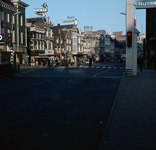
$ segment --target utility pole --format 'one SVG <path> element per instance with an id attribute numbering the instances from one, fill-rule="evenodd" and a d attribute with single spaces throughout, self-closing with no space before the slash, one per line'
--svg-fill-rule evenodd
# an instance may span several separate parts
<path id="1" fill-rule="evenodd" d="M 126 0 L 126 36 L 128 32 L 132 32 L 132 46 L 130 47 L 128 47 L 126 43 L 126 76 L 132 76 L 130 75 L 136 76 L 137 74 L 137 52 L 136 39 L 135 35 L 136 36 L 134 32 L 135 31 L 134 28 L 134 0 Z"/>
<path id="2" fill-rule="evenodd" d="M 61 65 L 61 56 L 62 58 L 61 54 L 62 50 L 61 52 L 61 28 L 59 29 L 60 31 L 60 67 Z M 59 25 L 59 27 L 60 27 L 60 26 Z"/>

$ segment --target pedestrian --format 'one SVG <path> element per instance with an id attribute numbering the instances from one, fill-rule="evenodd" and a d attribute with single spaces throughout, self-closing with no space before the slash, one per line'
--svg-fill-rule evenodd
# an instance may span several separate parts
<path id="1" fill-rule="evenodd" d="M 46 61 L 45 63 L 45 59 L 43 59 L 43 66 L 44 68 Z"/>
<path id="2" fill-rule="evenodd" d="M 140 68 L 140 57 L 137 58 L 138 67 Z"/>
<path id="3" fill-rule="evenodd" d="M 56 66 L 58 66 L 58 59 L 56 57 L 55 63 L 56 61 Z"/>
<path id="4" fill-rule="evenodd" d="M 149 56 L 148 61 L 148 69 L 150 69 L 151 59 Z"/>
<path id="5" fill-rule="evenodd" d="M 89 67 L 92 67 L 92 58 L 90 58 L 89 61 Z"/>
<path id="6" fill-rule="evenodd" d="M 145 64 L 144 68 L 147 68 L 148 62 L 148 61 L 145 57 Z"/>
<path id="7" fill-rule="evenodd" d="M 69 58 L 68 67 L 71 67 L 71 58 Z"/>
<path id="8" fill-rule="evenodd" d="M 154 56 L 154 61 L 155 73 L 156 71 L 156 56 Z"/>
<path id="9" fill-rule="evenodd" d="M 140 72 L 142 72 L 143 66 L 144 65 L 144 61 L 143 56 L 141 56 L 140 61 Z"/>
<path id="10" fill-rule="evenodd" d="M 115 64 L 116 68 L 117 66 L 118 61 L 117 58 L 115 58 Z"/>
<path id="11" fill-rule="evenodd" d="M 80 58 L 78 58 L 77 65 L 79 67 L 81 62 Z"/>
<path id="12" fill-rule="evenodd" d="M 123 60 L 121 56 L 120 62 L 120 66 L 121 68 L 123 64 Z"/>

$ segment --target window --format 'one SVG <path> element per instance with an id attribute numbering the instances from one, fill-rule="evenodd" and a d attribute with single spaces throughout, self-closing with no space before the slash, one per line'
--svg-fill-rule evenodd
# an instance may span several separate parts
<path id="1" fill-rule="evenodd" d="M 69 38 L 69 44 L 71 44 L 71 40 Z"/>
<path id="2" fill-rule="evenodd" d="M 69 46 L 69 51 L 71 51 L 71 46 Z"/>
<path id="3" fill-rule="evenodd" d="M 41 34 L 39 34 L 39 39 L 41 39 Z"/>
<path id="4" fill-rule="evenodd" d="M 50 37 L 52 37 L 52 30 L 50 30 Z"/>
<path id="5" fill-rule="evenodd" d="M 50 47 L 51 51 L 53 49 L 53 45 L 51 41 L 50 43 L 50 44 L 51 49 Z"/>
<path id="6" fill-rule="evenodd" d="M 12 39 L 13 37 L 12 41 L 13 40 L 14 43 L 15 41 L 15 31 L 13 31 Z"/>
<path id="7" fill-rule="evenodd" d="M 21 32 L 21 44 L 23 44 L 23 32 Z"/>
<path id="8" fill-rule="evenodd" d="M 48 38 L 49 31 L 48 33 L 48 29 L 46 29 L 46 35 Z"/>
<path id="9" fill-rule="evenodd" d="M 58 33 L 60 34 L 60 29 L 58 29 Z"/>
<path id="10" fill-rule="evenodd" d="M 63 41 L 61 38 L 61 43 L 62 45 Z"/>
<path id="11" fill-rule="evenodd" d="M 56 43 L 59 43 L 59 39 L 60 38 L 56 37 Z"/>
<path id="12" fill-rule="evenodd" d="M 68 43 L 68 39 L 66 39 L 66 43 Z"/>
<path id="13" fill-rule="evenodd" d="M 36 38 L 38 38 L 38 33 L 36 33 Z"/>
<path id="14" fill-rule="evenodd" d="M 66 46 L 66 51 L 68 51 L 68 46 Z"/>
<path id="15" fill-rule="evenodd" d="M 49 49 L 49 45 L 47 40 L 46 42 L 47 44 L 47 48 L 45 49 Z"/>
<path id="16" fill-rule="evenodd" d="M 4 34 L 4 28 L 1 28 L 1 34 Z"/>
<path id="17" fill-rule="evenodd" d="M 4 12 L 0 11 L 0 19 L 3 20 L 4 20 Z"/>
<path id="18" fill-rule="evenodd" d="M 23 16 L 21 14 L 21 18 L 20 21 L 22 22 L 20 22 L 22 26 L 23 24 Z"/>
<path id="19" fill-rule="evenodd" d="M 6 16 L 6 22 L 10 22 L 10 14 L 7 13 Z"/>
<path id="20" fill-rule="evenodd" d="M 12 23 L 15 24 L 15 17 L 16 16 L 12 15 Z"/>

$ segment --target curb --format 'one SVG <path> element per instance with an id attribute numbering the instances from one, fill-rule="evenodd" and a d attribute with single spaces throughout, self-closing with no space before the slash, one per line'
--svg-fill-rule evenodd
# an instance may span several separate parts
<path id="1" fill-rule="evenodd" d="M 99 145 L 99 146 L 98 150 L 103 150 L 106 143 L 106 140 L 108 132 L 112 117 L 113 113 L 117 100 L 121 86 L 122 82 L 122 77 L 121 80 L 117 93 L 112 107 L 107 121 L 104 131 L 101 141 Z"/>

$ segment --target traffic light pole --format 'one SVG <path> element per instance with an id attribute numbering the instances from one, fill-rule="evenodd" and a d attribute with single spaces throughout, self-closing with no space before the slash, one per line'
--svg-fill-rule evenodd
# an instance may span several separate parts
<path id="1" fill-rule="evenodd" d="M 129 31 L 130 32 L 132 33 L 132 46 L 128 47 L 128 38 L 127 38 L 126 42 L 127 40 L 126 49 L 126 76 L 136 76 L 137 74 L 137 57 L 136 36 L 137 36 L 134 32 L 134 0 L 126 0 L 126 33 L 127 35 Z"/>

